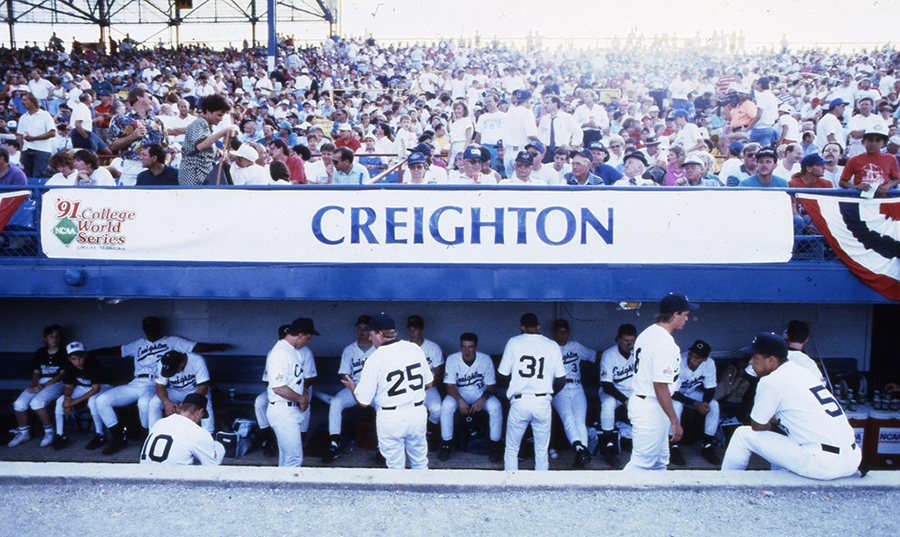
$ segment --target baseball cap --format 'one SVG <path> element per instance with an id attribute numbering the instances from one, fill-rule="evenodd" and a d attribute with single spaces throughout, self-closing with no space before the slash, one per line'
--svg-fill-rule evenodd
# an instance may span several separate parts
<path id="1" fill-rule="evenodd" d="M 378 331 L 395 330 L 396 326 L 392 317 L 384 313 L 377 313 L 379 314 L 372 315 L 366 329 L 369 330 Z"/>
<path id="2" fill-rule="evenodd" d="M 520 318 L 520 325 L 527 327 L 536 327 L 539 323 L 538 319 L 536 315 L 532 313 L 524 313 Z"/>
<path id="3" fill-rule="evenodd" d="M 282 339 L 288 334 L 290 327 L 289 323 L 284 325 L 281 325 L 278 329 L 278 335 L 279 339 Z"/>
<path id="4" fill-rule="evenodd" d="M 317 331 L 315 330 L 313 320 L 309 318 L 305 318 L 301 317 L 294 320 L 291 324 L 289 332 L 293 334 L 301 334 L 322 335 Z"/>
<path id="5" fill-rule="evenodd" d="M 290 130 L 294 127 L 287 121 L 283 121 L 277 124 L 279 129 L 285 129 Z"/>
<path id="6" fill-rule="evenodd" d="M 28 93 L 30 92 L 30 88 L 26 85 L 18 85 L 15 91 Z"/>
<path id="7" fill-rule="evenodd" d="M 569 323 L 564 319 L 559 319 L 553 322 L 553 330 L 555 331 L 561 328 L 569 329 Z"/>
<path id="8" fill-rule="evenodd" d="M 691 154 L 683 163 L 682 166 L 689 165 L 695 165 L 704 166 L 705 162 L 701 158 L 695 154 Z"/>
<path id="9" fill-rule="evenodd" d="M 628 154 L 623 157 L 623 162 L 627 162 L 631 158 L 640 160 L 645 167 L 649 165 L 645 157 L 642 153 L 638 151 L 633 152 Z"/>
<path id="10" fill-rule="evenodd" d="M 513 94 L 513 98 L 514 102 L 519 103 L 532 99 L 532 93 L 527 90 L 523 90 L 519 89 L 521 90 L 516 90 Z"/>
<path id="11" fill-rule="evenodd" d="M 480 148 L 481 155 L 483 161 L 487 162 L 491 160 L 491 151 L 487 148 L 483 146 L 481 147 Z"/>
<path id="12" fill-rule="evenodd" d="M 182 361 L 186 356 L 185 354 L 174 350 L 170 350 L 161 357 L 161 375 L 165 378 L 169 378 L 173 376 L 178 372 L 178 368 Z"/>
<path id="13" fill-rule="evenodd" d="M 371 317 L 368 315 L 363 314 L 359 316 L 355 324 L 356 325 L 362 324 L 367 326 L 369 325 L 371 321 Z"/>
<path id="14" fill-rule="evenodd" d="M 658 137 L 654 136 L 648 136 L 644 144 L 646 146 L 655 146 L 660 144 Z"/>
<path id="15" fill-rule="evenodd" d="M 515 163 L 521 163 L 529 165 L 533 165 L 534 158 L 529 152 L 525 151 L 519 151 L 515 159 Z"/>
<path id="16" fill-rule="evenodd" d="M 757 335 L 752 342 L 750 346 L 744 347 L 740 349 L 741 353 L 753 355 L 758 354 L 775 356 L 782 360 L 787 358 L 788 350 L 787 342 L 782 337 L 770 332 L 765 332 Z"/>
<path id="17" fill-rule="evenodd" d="M 728 147 L 731 152 L 736 155 L 740 155 L 744 148 L 744 144 L 739 141 L 735 140 L 730 143 Z"/>
<path id="18" fill-rule="evenodd" d="M 886 140 L 888 137 L 888 128 L 884 123 L 878 122 L 869 126 L 866 130 L 863 136 L 874 135 L 878 135 L 884 137 Z"/>
<path id="19" fill-rule="evenodd" d="M 424 329 L 424 320 L 421 316 L 417 315 L 413 315 L 408 317 L 407 326 L 410 327 Z"/>
<path id="20" fill-rule="evenodd" d="M 110 96 L 111 94 L 109 90 L 102 89 L 98 91 L 97 90 L 97 95 L 100 96 Z"/>
<path id="21" fill-rule="evenodd" d="M 574 152 L 571 156 L 571 158 L 575 158 L 574 157 L 579 155 L 584 157 L 590 161 L 594 160 L 593 159 L 593 156 L 589 149 L 582 149 L 584 150 Z"/>
<path id="22" fill-rule="evenodd" d="M 823 158 L 817 153 L 813 153 L 806 156 L 801 159 L 800 164 L 802 169 L 808 168 L 812 166 L 825 164 L 831 161 Z"/>
<path id="23" fill-rule="evenodd" d="M 784 113 L 793 114 L 795 111 L 794 107 L 786 103 L 779 106 L 778 111 Z"/>
<path id="24" fill-rule="evenodd" d="M 688 350 L 704 358 L 709 357 L 711 350 L 710 345 L 704 341 L 697 339 Z"/>
<path id="25" fill-rule="evenodd" d="M 689 117 L 689 115 L 687 111 L 680 109 L 676 111 L 675 111 L 672 116 L 674 118 L 685 118 L 685 119 Z"/>
<path id="26" fill-rule="evenodd" d="M 846 101 L 840 98 L 836 98 L 829 102 L 829 110 L 831 110 L 838 106 L 850 104 Z"/>
<path id="27" fill-rule="evenodd" d="M 339 131 L 352 131 L 352 127 L 348 124 L 347 123 L 343 123 L 339 125 L 338 130 Z"/>
<path id="28" fill-rule="evenodd" d="M 83 343 L 75 341 L 70 343 L 66 346 L 66 351 L 67 355 L 78 353 L 85 353 L 85 348 Z"/>
<path id="29" fill-rule="evenodd" d="M 466 148 L 463 154 L 463 159 L 466 160 L 476 159 L 477 160 L 483 160 L 483 156 L 479 147 L 471 146 Z"/>
<path id="30" fill-rule="evenodd" d="M 527 150 L 529 148 L 534 148 L 538 150 L 542 154 L 546 152 L 546 149 L 544 145 L 539 141 L 530 141 L 529 143 L 525 145 L 525 149 Z"/>
<path id="31" fill-rule="evenodd" d="M 425 143 L 420 143 L 415 146 L 408 149 L 409 152 L 414 153 L 420 153 L 426 156 L 432 156 L 432 147 Z"/>
<path id="32" fill-rule="evenodd" d="M 422 153 L 418 152 L 413 152 L 415 153 L 411 153 L 407 159 L 407 165 L 418 164 L 423 164 L 427 163 L 427 158 Z"/>
<path id="33" fill-rule="evenodd" d="M 608 152 L 607 148 L 605 146 L 602 142 L 598 141 L 594 141 L 589 144 L 588 149 L 595 150 L 600 150 Z"/>
<path id="34" fill-rule="evenodd" d="M 900 146 L 900 135 L 895 135 L 889 138 L 889 143 L 895 145 Z"/>
<path id="35" fill-rule="evenodd" d="M 201 394 L 195 393 L 191 393 L 186 396 L 182 402 L 182 406 L 183 405 L 191 404 L 203 409 L 203 419 L 209 418 L 208 409 L 207 411 L 208 400 L 206 396 Z"/>
<path id="36" fill-rule="evenodd" d="M 691 311 L 699 309 L 699 305 L 690 302 L 688 298 L 683 294 L 673 292 L 664 297 L 660 302 L 660 313 L 667 314 L 677 313 L 683 311 Z"/>
<path id="37" fill-rule="evenodd" d="M 776 162 L 778 158 L 776 151 L 770 148 L 766 147 L 759 150 L 756 155 L 758 160 L 764 157 L 772 157 Z"/>

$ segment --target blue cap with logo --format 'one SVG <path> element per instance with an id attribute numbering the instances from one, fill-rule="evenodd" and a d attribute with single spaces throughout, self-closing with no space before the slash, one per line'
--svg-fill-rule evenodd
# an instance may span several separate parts
<path id="1" fill-rule="evenodd" d="M 483 160 L 483 156 L 480 148 L 474 146 L 470 146 L 465 149 L 463 156 L 463 160 Z"/>

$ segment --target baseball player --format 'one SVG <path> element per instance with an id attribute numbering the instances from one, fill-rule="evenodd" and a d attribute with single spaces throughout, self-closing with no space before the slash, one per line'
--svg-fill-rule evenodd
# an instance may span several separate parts
<path id="1" fill-rule="evenodd" d="M 273 457 L 278 453 L 277 448 L 277 439 L 270 425 L 266 414 L 269 405 L 268 394 L 268 388 L 258 395 L 254 403 L 254 409 L 260 431 L 260 436 L 263 443 L 263 452 L 265 457 Z M 278 329 L 278 339 L 281 340 L 286 336 L 290 325 L 281 325 Z M 268 385 L 268 375 L 265 368 L 261 380 Z"/>
<path id="2" fill-rule="evenodd" d="M 68 356 L 69 366 L 65 368 L 62 382 L 63 388 L 63 396 L 57 399 L 55 412 L 56 418 L 56 435 L 53 442 L 53 448 L 58 450 L 67 446 L 69 441 L 64 432 L 65 418 L 78 406 L 86 403 L 90 411 L 95 427 L 96 435 L 85 447 L 89 450 L 94 450 L 104 445 L 106 441 L 102 422 L 96 407 L 97 396 L 104 391 L 110 389 L 109 385 L 101 383 L 104 375 L 102 366 L 95 360 L 87 357 L 83 343 L 73 342 L 67 345 L 66 350 Z"/>
<path id="3" fill-rule="evenodd" d="M 225 455 L 225 446 L 214 440 L 209 431 L 199 426 L 201 421 L 210 418 L 206 410 L 209 406 L 207 396 L 199 393 L 189 393 L 184 398 L 177 412 L 156 422 L 152 427 L 142 447 L 140 458 L 140 464 L 201 465 L 220 465 Z"/>
<path id="4" fill-rule="evenodd" d="M 265 370 L 268 376 L 268 391 L 269 407 L 267 411 L 268 421 L 276 436 L 279 449 L 279 466 L 300 466 L 303 460 L 302 439 L 302 428 L 305 414 L 310 402 L 307 380 L 315 370 L 312 352 L 307 346 L 312 337 L 321 334 L 315 330 L 313 320 L 308 318 L 298 318 L 292 322 L 284 339 L 278 341 L 268 354 Z"/>
<path id="5" fill-rule="evenodd" d="M 424 338 L 424 321 L 422 317 L 417 315 L 408 316 L 407 328 L 410 341 L 420 346 L 425 354 L 436 384 L 430 387 L 426 392 L 424 403 L 428 414 L 428 436 L 436 439 L 440 433 L 439 428 L 442 404 L 440 392 L 437 387 L 438 379 L 442 378 L 444 366 L 444 358 L 441 348 L 434 342 Z"/>
<path id="6" fill-rule="evenodd" d="M 504 458 L 505 471 L 517 471 L 520 444 L 527 426 L 531 424 L 534 436 L 535 470 L 544 471 L 549 469 L 548 453 L 552 415 L 551 397 L 565 386 L 566 375 L 559 344 L 539 334 L 541 325 L 534 313 L 525 313 L 520 319 L 521 334 L 512 338 L 507 342 L 498 370 L 499 374 L 510 379 L 507 394 L 511 404 L 507 423 L 506 444 Z"/>
<path id="7" fill-rule="evenodd" d="M 149 428 L 149 403 L 155 393 L 155 378 L 160 358 L 172 349 L 184 353 L 193 352 L 198 353 L 222 351 L 232 348 L 230 344 L 212 343 L 198 343 L 176 336 L 163 336 L 161 321 L 155 317 L 146 317 L 142 323 L 145 337 L 119 347 L 112 347 L 93 350 L 89 354 L 93 356 L 106 354 L 119 355 L 123 358 L 134 358 L 134 379 L 126 385 L 118 386 L 106 391 L 98 396 L 97 407 L 104 424 L 109 430 L 108 443 L 102 454 L 109 455 L 118 452 L 127 445 L 123 426 L 118 421 L 115 408 L 131 404 L 137 402 L 142 428 Z"/>
<path id="8" fill-rule="evenodd" d="M 66 356 L 65 350 L 62 346 L 62 331 L 60 325 L 51 325 L 44 328 L 43 337 L 46 345 L 35 352 L 32 359 L 32 376 L 31 383 L 19 396 L 13 404 L 17 425 L 13 439 L 8 443 L 8 447 L 15 447 L 31 439 L 27 411 L 30 407 L 35 412 L 44 427 L 44 436 L 40 443 L 41 448 L 50 446 L 54 439 L 54 431 L 50 418 L 48 406 L 58 399 L 63 392 L 63 384 L 61 383 Z"/>
<path id="9" fill-rule="evenodd" d="M 629 399 L 628 410 L 633 430 L 633 448 L 631 458 L 624 470 L 665 470 L 669 462 L 669 426 L 672 432 L 671 441 L 676 444 L 681 438 L 683 431 L 672 404 L 672 395 L 678 387 L 681 361 L 680 351 L 672 336 L 673 331 L 683 329 L 689 318 L 690 312 L 700 307 L 690 302 L 683 294 L 670 293 L 660 301 L 660 310 L 655 323 L 644 330 L 635 340 L 635 374 L 632 395 Z"/>
<path id="10" fill-rule="evenodd" d="M 810 373 L 819 378 L 821 383 L 825 385 L 825 379 L 816 363 L 806 354 L 803 351 L 809 339 L 810 328 L 808 323 L 797 320 L 793 320 L 789 322 L 785 335 L 788 346 L 788 360 L 810 371 Z"/>
<path id="11" fill-rule="evenodd" d="M 566 373 L 566 386 L 553 397 L 552 404 L 562 420 L 566 435 L 575 450 L 575 467 L 582 468 L 590 462 L 591 457 L 587 447 L 588 437 L 586 421 L 587 407 L 587 402 L 581 382 L 581 361 L 596 362 L 599 356 L 598 352 L 570 339 L 570 330 L 568 322 L 562 318 L 553 322 L 554 338 L 560 348 Z"/>
<path id="12" fill-rule="evenodd" d="M 362 315 L 356 321 L 357 341 L 349 344 L 343 349 L 338 375 L 342 377 L 346 375 L 351 377 L 354 382 L 359 383 L 361 373 L 367 359 L 376 349 L 369 339 L 368 327 L 370 320 L 369 315 Z M 329 408 L 329 425 L 330 443 L 328 452 L 322 459 L 322 463 L 330 463 L 343 454 L 345 447 L 341 438 L 342 413 L 345 409 L 355 407 L 357 403 L 350 389 L 344 388 L 332 398 Z"/>
<path id="13" fill-rule="evenodd" d="M 374 404 L 377 408 L 376 423 L 379 450 L 385 459 L 389 469 L 405 469 L 407 456 L 412 469 L 428 469 L 426 431 L 427 414 L 424 405 L 426 390 L 432 386 L 434 380 L 430 365 L 421 347 L 415 343 L 398 340 L 395 322 L 390 316 L 383 313 L 372 315 L 368 326 L 370 340 L 376 349 L 365 362 L 358 385 L 348 374 L 342 378 L 343 385 L 351 391 L 359 404 L 366 406 Z"/>
<path id="14" fill-rule="evenodd" d="M 850 476 L 855 473 L 861 461 L 861 448 L 855 442 L 854 432 L 837 401 L 816 375 L 788 360 L 788 346 L 783 338 L 773 333 L 761 333 L 742 351 L 752 355 L 751 364 L 760 379 L 750 416 L 752 425 L 737 428 L 731 439 L 722 464 L 722 471 L 746 470 L 752 452 L 771 462 L 772 468 L 783 468 L 801 476 L 824 480 Z M 775 423 L 785 430 L 786 436 L 775 432 Z"/>
<path id="15" fill-rule="evenodd" d="M 460 336 L 460 352 L 448 356 L 445 366 L 446 371 L 444 379 L 448 394 L 442 402 L 440 423 L 443 442 L 438 458 L 443 461 L 448 459 L 452 450 L 455 416 L 458 410 L 460 416 L 473 417 L 482 411 L 488 412 L 490 443 L 490 462 L 498 462 L 501 456 L 500 441 L 502 430 L 502 406 L 496 395 L 496 378 L 494 365 L 490 356 L 478 351 L 478 336 L 473 333 L 465 333 Z"/>
<path id="16" fill-rule="evenodd" d="M 160 360 L 156 375 L 156 392 L 149 404 L 149 424 L 150 428 L 164 416 L 168 416 L 177 412 L 178 406 L 189 393 L 196 393 L 209 397 L 210 389 L 208 368 L 203 357 L 195 353 L 183 353 L 176 351 L 168 351 Z M 214 416 L 210 400 L 207 412 L 208 417 L 200 423 L 210 434 L 214 434 Z"/>
<path id="17" fill-rule="evenodd" d="M 616 422 L 616 411 L 620 406 L 624 406 L 627 412 L 629 398 L 632 394 L 632 388 L 634 373 L 634 354 L 633 349 L 637 334 L 636 328 L 631 324 L 623 324 L 619 326 L 615 340 L 616 344 L 603 352 L 600 361 L 600 396 L 601 408 L 600 421 L 602 433 L 601 446 L 601 452 L 607 464 L 615 468 L 621 466 L 618 457 L 618 444 L 615 437 L 614 429 Z"/>
<path id="18" fill-rule="evenodd" d="M 704 416 L 704 433 L 701 450 L 701 455 L 710 463 L 717 466 L 721 463 L 715 450 L 714 441 L 719 422 L 720 411 L 718 402 L 714 398 L 717 384 L 715 361 L 709 359 L 711 349 L 709 344 L 701 340 L 696 340 L 690 348 L 681 356 L 681 380 L 680 387 L 672 396 L 675 413 L 680 422 L 683 410 L 687 408 Z M 670 447 L 670 459 L 673 464 L 683 466 L 685 461 L 678 444 L 674 442 Z"/>

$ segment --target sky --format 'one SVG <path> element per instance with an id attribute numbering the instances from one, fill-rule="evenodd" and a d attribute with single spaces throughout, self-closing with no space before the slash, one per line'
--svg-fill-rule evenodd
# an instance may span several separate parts
<path id="1" fill-rule="evenodd" d="M 871 0 L 857 3 L 828 0 L 756 0 L 749 2 L 714 0 L 695 0 L 677 2 L 669 0 L 645 0 L 634 7 L 626 1 L 568 0 L 541 2 L 534 0 L 450 0 L 442 4 L 431 0 L 337 0 L 343 35 L 371 35 L 383 41 L 470 37 L 478 34 L 485 39 L 523 39 L 531 32 L 541 33 L 545 45 L 555 48 L 571 38 L 577 47 L 607 42 L 615 36 L 624 37 L 634 28 L 648 36 L 660 33 L 676 34 L 681 38 L 690 38 L 699 32 L 704 39 L 716 32 L 744 31 L 748 47 L 781 42 L 783 35 L 794 46 L 815 44 L 832 49 L 842 43 L 845 50 L 887 42 L 897 34 L 891 27 L 900 8 L 900 0 Z M 184 25 L 181 32 L 182 40 L 200 40 L 222 47 L 230 40 L 236 44 L 250 36 L 249 25 L 238 27 L 222 25 Z M 17 30 L 17 41 L 45 41 L 53 30 L 68 42 L 74 36 L 90 41 L 97 39 L 98 29 L 82 25 L 28 26 L 20 25 Z M 319 40 L 327 35 L 327 24 L 279 24 L 279 33 L 291 33 L 301 40 Z M 137 39 L 146 39 L 163 28 L 130 25 L 114 29 L 113 36 L 120 38 L 127 32 Z M 169 39 L 169 30 L 163 30 L 150 40 Z M 264 40 L 265 24 L 258 27 L 258 37 Z M 0 29 L 0 39 L 8 43 L 8 35 Z M 243 5 L 250 0 L 237 0 Z"/>

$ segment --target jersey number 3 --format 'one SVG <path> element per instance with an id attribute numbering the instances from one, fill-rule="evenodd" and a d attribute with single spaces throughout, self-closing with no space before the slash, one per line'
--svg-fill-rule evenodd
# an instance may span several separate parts
<path id="1" fill-rule="evenodd" d="M 168 458 L 173 442 L 173 438 L 169 435 L 159 435 L 152 438 L 148 438 L 144 445 L 141 456 L 142 461 L 148 458 L 155 462 L 163 462 Z"/>
<path id="2" fill-rule="evenodd" d="M 536 358 L 528 355 L 524 355 L 520 357 L 520 363 L 523 367 L 518 370 L 519 375 L 524 378 L 531 378 L 536 376 L 537 379 L 544 379 L 544 369 L 545 357 Z"/>
<path id="3" fill-rule="evenodd" d="M 388 373 L 386 379 L 388 383 L 394 382 L 387 392 L 390 397 L 401 395 L 407 392 L 407 388 L 401 386 L 408 381 L 408 388 L 413 391 L 421 389 L 425 383 L 422 374 L 415 372 L 422 367 L 420 362 L 409 366 L 405 370 L 395 370 Z"/>
<path id="4" fill-rule="evenodd" d="M 825 386 L 820 385 L 809 389 L 822 406 L 827 414 L 832 417 L 837 417 L 842 415 L 843 413 L 841 408 L 837 401 L 832 397 Z M 827 397 L 823 398 L 820 392 L 824 391 Z M 831 405 L 833 404 L 835 408 L 827 408 L 827 405 Z"/>

